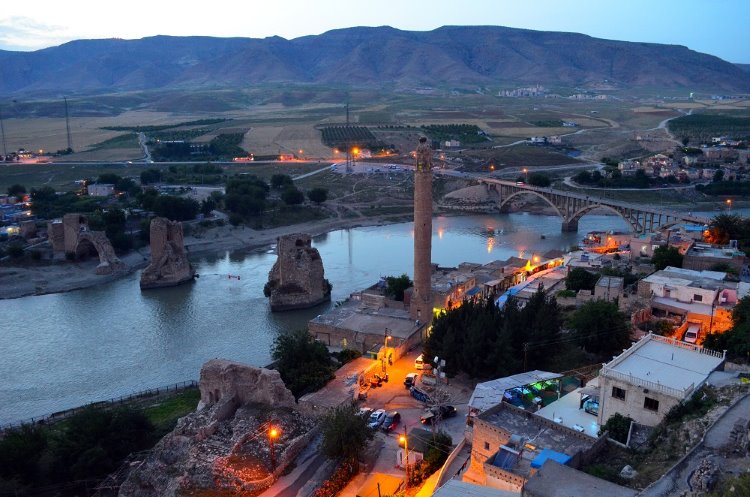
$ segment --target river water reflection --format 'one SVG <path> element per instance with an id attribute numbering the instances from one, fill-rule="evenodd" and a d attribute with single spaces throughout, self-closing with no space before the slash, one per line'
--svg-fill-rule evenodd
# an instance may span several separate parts
<path id="1" fill-rule="evenodd" d="M 276 257 L 273 253 L 248 253 L 234 252 L 193 261 L 200 276 L 193 284 L 167 289 L 140 292 L 137 273 L 112 283 L 67 293 L 0 301 L 0 311 L 6 323 L 0 335 L 0 379 L 0 424 L 52 412 L 137 391 L 197 378 L 201 364 L 212 358 L 225 358 L 258 365 L 270 363 L 270 346 L 277 335 L 285 330 L 304 327 L 307 321 L 331 307 L 329 303 L 309 310 L 272 314 L 261 291 Z M 565 249 L 579 242 L 585 232 L 595 230 L 624 230 L 628 227 L 619 217 L 590 215 L 581 219 L 578 233 L 560 233 L 559 217 L 517 213 L 458 217 L 435 217 L 433 225 L 433 262 L 450 267 L 465 261 L 483 263 L 512 256 L 531 256 L 552 249 Z M 351 292 L 374 283 L 382 275 L 412 274 L 412 223 L 334 231 L 313 239 L 321 254 L 327 277 L 333 285 L 333 301 L 346 298 Z M 230 274 L 242 276 L 239 280 L 226 277 Z"/>

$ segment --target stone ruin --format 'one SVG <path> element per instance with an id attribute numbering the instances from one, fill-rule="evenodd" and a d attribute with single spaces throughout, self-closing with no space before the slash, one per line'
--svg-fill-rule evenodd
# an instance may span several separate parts
<path id="1" fill-rule="evenodd" d="M 279 311 L 308 308 L 330 300 L 331 286 L 328 280 L 324 278 L 324 270 L 322 260 L 317 249 L 311 247 L 311 236 L 297 233 L 280 237 L 277 242 L 277 252 L 278 258 L 269 274 L 269 279 L 264 288 L 264 294 L 270 298 L 271 311 Z"/>
<path id="2" fill-rule="evenodd" d="M 161 217 L 151 219 L 150 228 L 151 263 L 141 272 L 140 285 L 141 289 L 157 288 L 173 286 L 193 280 L 195 273 L 187 257 L 184 246 L 184 239 L 182 223 L 174 221 Z"/>
<path id="3" fill-rule="evenodd" d="M 62 222 L 56 221 L 48 223 L 48 237 L 54 252 L 63 252 L 67 254 L 72 254 L 77 258 L 85 258 L 89 256 L 98 255 L 100 262 L 96 269 L 96 275 L 106 275 L 127 270 L 127 265 L 118 258 L 111 243 L 103 231 L 90 231 L 88 224 L 88 216 L 78 213 L 70 213 L 63 216 Z"/>
<path id="4" fill-rule="evenodd" d="M 130 472 L 119 491 L 121 497 L 153 497 L 187 495 L 216 492 L 242 495 L 246 492 L 253 495 L 271 486 L 275 480 L 310 442 L 316 434 L 315 421 L 294 409 L 295 401 L 291 392 L 284 385 L 278 372 L 225 360 L 211 360 L 202 366 L 200 382 L 201 399 L 197 411 L 180 419 L 175 429 L 163 438 L 142 461 L 132 463 Z M 280 435 L 274 442 L 273 458 L 267 434 L 271 425 L 280 429 Z"/>

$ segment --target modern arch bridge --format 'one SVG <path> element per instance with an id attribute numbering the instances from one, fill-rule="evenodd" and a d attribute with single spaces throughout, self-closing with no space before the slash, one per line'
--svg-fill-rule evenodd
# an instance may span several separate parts
<path id="1" fill-rule="evenodd" d="M 562 232 L 577 232 L 579 219 L 593 210 L 602 208 L 612 211 L 624 219 L 634 231 L 640 233 L 653 231 L 679 223 L 686 223 L 700 225 L 708 225 L 709 219 L 674 211 L 655 209 L 635 204 L 579 194 L 550 188 L 536 187 L 522 183 L 486 178 L 475 178 L 481 183 L 485 185 L 490 193 L 496 196 L 496 202 L 501 211 L 507 210 L 510 200 L 516 197 L 524 195 L 532 195 L 542 199 L 553 208 L 562 219 Z"/>

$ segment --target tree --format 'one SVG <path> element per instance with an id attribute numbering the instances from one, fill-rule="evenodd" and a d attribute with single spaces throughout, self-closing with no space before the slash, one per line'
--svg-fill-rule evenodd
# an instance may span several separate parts
<path id="1" fill-rule="evenodd" d="M 619 413 L 615 413 L 612 417 L 610 417 L 602 427 L 600 432 L 609 432 L 609 437 L 623 444 L 627 442 L 627 438 L 633 418 L 624 416 Z"/>
<path id="2" fill-rule="evenodd" d="M 245 218 L 250 216 L 262 214 L 266 204 L 266 199 L 269 189 L 268 184 L 255 176 L 247 176 L 249 177 L 233 178 L 227 181 L 226 192 L 224 199 L 225 208 L 231 213 L 235 213 Z"/>
<path id="3" fill-rule="evenodd" d="M 679 251 L 677 247 L 669 246 L 662 246 L 655 249 L 651 261 L 654 265 L 656 270 L 661 270 L 669 266 L 680 268 L 682 268 L 683 256 Z"/>
<path id="4" fill-rule="evenodd" d="M 323 440 L 321 448 L 324 455 L 330 459 L 356 461 L 367 444 L 374 436 L 374 431 L 367 426 L 367 419 L 359 415 L 357 405 L 353 403 L 340 406 L 328 413 L 321 422 L 321 429 Z"/>
<path id="5" fill-rule="evenodd" d="M 160 170 L 156 169 L 148 169 L 140 173 L 141 185 L 145 185 L 153 183 L 159 183 L 162 179 L 162 174 Z"/>
<path id="6" fill-rule="evenodd" d="M 727 350 L 728 355 L 733 358 L 740 358 L 746 361 L 750 361 L 750 296 L 746 296 L 738 301 L 733 310 L 732 315 L 733 327 L 722 333 L 712 333 L 706 336 L 703 346 L 709 349 L 716 350 Z"/>
<path id="7" fill-rule="evenodd" d="M 293 186 L 289 186 L 283 191 L 281 195 L 281 199 L 288 205 L 298 205 L 304 202 L 304 196 L 303 192 Z"/>
<path id="8" fill-rule="evenodd" d="M 18 201 L 21 201 L 26 193 L 26 189 L 25 186 L 18 184 L 12 184 L 7 190 L 8 195 L 16 197 Z"/>
<path id="9" fill-rule="evenodd" d="M 306 393 L 320 389 L 335 376 L 332 360 L 325 345 L 313 338 L 306 330 L 302 329 L 280 335 L 275 339 L 272 348 L 272 357 L 276 363 L 279 372 L 285 384 L 297 398 Z"/>
<path id="10" fill-rule="evenodd" d="M 593 290 L 599 278 L 599 275 L 591 273 L 582 268 L 573 268 L 568 274 L 566 278 L 566 289 L 576 291 L 583 290 Z"/>
<path id="11" fill-rule="evenodd" d="M 713 244 L 727 245 L 731 239 L 742 240 L 750 239 L 750 232 L 748 220 L 737 214 L 725 214 L 716 215 L 711 221 L 709 225 L 708 235 L 706 237 L 707 241 Z"/>
<path id="12" fill-rule="evenodd" d="M 111 173 L 105 173 L 100 175 L 99 176 L 96 182 L 102 184 L 110 184 L 115 185 L 123 178 L 117 174 Z"/>
<path id="13" fill-rule="evenodd" d="M 541 187 L 547 187 L 551 185 L 550 177 L 542 173 L 534 173 L 530 175 L 528 181 L 530 185 Z"/>
<path id="14" fill-rule="evenodd" d="M 321 204 L 327 200 L 328 190 L 321 188 L 315 188 L 307 192 L 308 199 L 313 202 L 317 204 Z"/>
<path id="15" fill-rule="evenodd" d="M 587 352 L 607 356 L 626 348 L 630 345 L 630 327 L 628 317 L 623 313 L 619 311 L 617 304 L 603 300 L 594 300 L 588 302 L 575 311 L 567 325 L 574 331 L 574 335 L 578 342 Z"/>
<path id="16" fill-rule="evenodd" d="M 404 291 L 413 285 L 413 283 L 407 274 L 403 274 L 397 277 L 391 276 L 385 277 L 385 294 L 394 300 L 399 301 L 404 301 Z"/>
<path id="17" fill-rule="evenodd" d="M 272 189 L 283 189 L 289 186 L 293 186 L 293 180 L 289 175 L 281 174 L 273 174 L 270 181 Z"/>
<path id="18" fill-rule="evenodd" d="M 212 197 L 208 197 L 201 201 L 200 209 L 201 213 L 205 216 L 210 216 L 213 210 L 217 208 L 216 201 Z"/>
<path id="19" fill-rule="evenodd" d="M 712 182 L 713 182 L 717 183 L 722 181 L 724 176 L 724 171 L 720 169 L 716 170 L 713 176 Z"/>
<path id="20" fill-rule="evenodd" d="M 172 220 L 183 221 L 194 219 L 199 211 L 200 206 L 197 201 L 193 199 L 169 195 L 159 195 L 154 200 L 152 208 L 155 213 L 159 216 L 165 217 Z"/>

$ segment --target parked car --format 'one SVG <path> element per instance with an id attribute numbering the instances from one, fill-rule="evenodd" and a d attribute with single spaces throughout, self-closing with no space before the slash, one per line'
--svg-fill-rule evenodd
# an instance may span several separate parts
<path id="1" fill-rule="evenodd" d="M 373 409 L 368 407 L 362 407 L 357 414 L 359 416 L 367 420 L 369 420 L 369 418 L 373 411 Z"/>
<path id="2" fill-rule="evenodd" d="M 436 406 L 429 409 L 420 417 L 420 422 L 423 424 L 432 424 L 435 420 L 439 414 L 441 419 L 444 419 L 456 416 L 457 412 L 456 408 L 451 405 L 443 405 L 441 406 Z"/>
<path id="3" fill-rule="evenodd" d="M 415 385 L 418 377 L 418 373 L 408 373 L 405 378 L 404 383 L 405 387 L 408 389 Z"/>
<path id="4" fill-rule="evenodd" d="M 422 390 L 415 386 L 410 387 L 410 393 L 412 397 L 413 397 L 417 400 L 423 402 L 429 402 L 430 399 L 428 394 Z"/>
<path id="5" fill-rule="evenodd" d="M 382 424 L 382 430 L 387 432 L 390 431 L 394 431 L 397 427 L 400 421 L 400 415 L 397 411 L 393 411 L 387 414 Z"/>
<path id="6" fill-rule="evenodd" d="M 379 409 L 373 412 L 372 412 L 368 421 L 368 427 L 372 429 L 377 429 L 383 422 L 386 416 L 386 411 L 383 409 Z"/>

